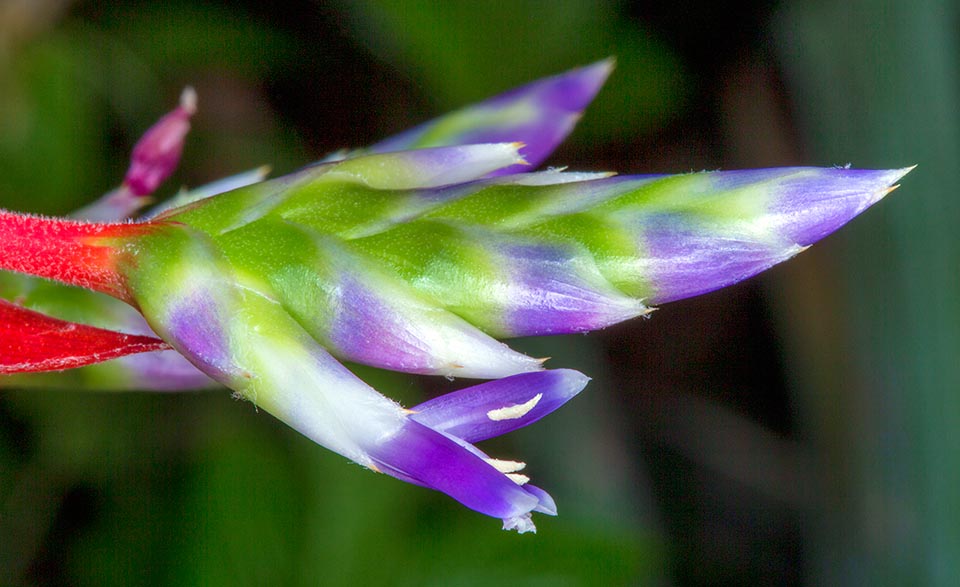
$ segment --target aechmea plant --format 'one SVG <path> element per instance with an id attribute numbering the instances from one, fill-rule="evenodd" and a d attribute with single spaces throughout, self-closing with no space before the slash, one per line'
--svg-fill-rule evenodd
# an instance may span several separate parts
<path id="1" fill-rule="evenodd" d="M 371 469 L 442 492 L 520 532 L 535 530 L 531 513 L 556 514 L 553 498 L 529 482 L 523 463 L 490 458 L 473 444 L 534 422 L 563 405 L 586 385 L 588 377 L 567 369 L 545 370 L 544 360 L 520 354 L 498 340 L 509 337 L 592 331 L 648 313 L 654 305 L 705 293 L 748 278 L 802 251 L 882 198 L 909 169 L 792 168 L 644 176 L 533 170 L 568 133 L 613 66 L 606 61 L 525 86 L 363 149 L 340 153 L 285 177 L 266 181 L 259 169 L 178 195 L 172 203 L 132 222 L 121 220 L 136 213 L 177 162 L 195 105 L 192 91 L 138 143 L 124 185 L 68 220 L 0 212 L 0 334 L 0 383 L 25 385 L 40 372 L 102 368 L 112 388 L 174 390 L 221 384 L 324 446 Z M 341 361 L 410 373 L 490 380 L 408 409 L 382 395 L 347 369 Z M 53 385 L 61 374 L 38 380 Z"/>

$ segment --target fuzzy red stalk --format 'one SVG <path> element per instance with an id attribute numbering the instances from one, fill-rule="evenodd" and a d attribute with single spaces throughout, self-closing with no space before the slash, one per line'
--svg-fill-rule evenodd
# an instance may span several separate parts
<path id="1" fill-rule="evenodd" d="M 101 224 L 20 214 L 0 210 L 0 269 L 28 274 L 102 292 L 126 301 L 130 301 L 123 275 L 116 270 L 124 241 L 143 233 L 150 228 L 150 224 Z"/>

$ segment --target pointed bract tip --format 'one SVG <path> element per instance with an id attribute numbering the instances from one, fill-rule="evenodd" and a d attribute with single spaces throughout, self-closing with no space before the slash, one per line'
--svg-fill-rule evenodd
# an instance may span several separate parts
<path id="1" fill-rule="evenodd" d="M 97 363 L 132 354 L 166 350 L 170 348 L 164 341 L 153 337 L 127 334 L 66 321 L 34 311 L 0 298 L 0 367 L 0 374 L 22 373 L 64 370 Z"/>
<path id="2" fill-rule="evenodd" d="M 586 66 L 586 69 L 591 69 L 599 73 L 602 74 L 603 81 L 607 79 L 617 66 L 617 60 L 616 56 L 611 56 L 600 60 L 590 65 Z"/>
<path id="3" fill-rule="evenodd" d="M 911 166 L 895 169 L 891 169 L 884 172 L 885 176 L 884 179 L 891 188 L 885 193 L 888 193 L 899 186 L 899 181 L 905 176 L 914 170 L 918 165 L 913 165 Z"/>
<path id="4" fill-rule="evenodd" d="M 558 77 L 566 76 L 576 78 L 591 85 L 595 86 L 595 91 L 599 91 L 600 87 L 605 83 L 616 67 L 617 61 L 614 55 L 568 71 L 559 75 Z"/>
<path id="5" fill-rule="evenodd" d="M 914 165 L 893 170 L 890 170 L 890 175 L 887 179 L 887 183 L 891 185 L 882 192 L 881 198 L 886 196 L 900 187 L 899 180 L 900 180 L 915 169 L 918 165 L 914 164 Z"/>
<path id="6" fill-rule="evenodd" d="M 900 177 L 902 177 L 909 173 L 918 167 L 919 164 L 915 164 L 910 166 L 899 169 L 902 173 Z"/>

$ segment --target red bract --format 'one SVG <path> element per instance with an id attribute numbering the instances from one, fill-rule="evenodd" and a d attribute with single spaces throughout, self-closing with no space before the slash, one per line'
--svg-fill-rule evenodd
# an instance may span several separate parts
<path id="1" fill-rule="evenodd" d="M 61 320 L 24 308 L 0 298 L 0 374 L 47 371 L 75 368 L 136 353 L 164 350 L 171 348 L 161 340 L 152 337 L 125 334 Z"/>

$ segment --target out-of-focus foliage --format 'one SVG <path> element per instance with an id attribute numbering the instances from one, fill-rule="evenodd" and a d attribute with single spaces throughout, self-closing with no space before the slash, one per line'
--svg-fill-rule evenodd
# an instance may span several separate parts
<path id="1" fill-rule="evenodd" d="M 121 3 L 99 14 L 78 16 L 66 16 L 49 24 L 50 29 L 34 31 L 34 37 L 16 39 L 0 57 L 0 205 L 63 213 L 107 190 L 122 174 L 127 162 L 111 140 L 130 145 L 145 129 L 145 123 L 168 107 L 183 86 L 193 83 L 227 91 L 216 96 L 221 102 L 230 98 L 229 92 L 255 91 L 260 81 L 281 68 L 292 52 L 292 39 L 250 17 L 226 9 L 184 2 L 125 6 Z M 306 156 L 274 120 L 254 120 L 255 128 L 244 128 L 207 116 L 205 132 L 197 132 L 187 149 L 192 173 L 233 172 L 263 164 L 290 165 Z M 50 8 L 25 2 L 20 9 L 28 14 Z M 218 154 L 210 157 L 196 156 L 208 152 Z M 242 114 L 220 110 L 221 115 Z"/>
<path id="2" fill-rule="evenodd" d="M 507 7 L 481 2 L 433 2 L 429 0 L 365 1 L 341 3 L 357 36 L 379 57 L 405 72 L 432 98 L 441 111 L 488 96 L 491 83 L 506 88 L 537 78 L 543 71 L 559 71 L 571 63 L 585 63 L 601 55 L 617 56 L 617 70 L 576 133 L 584 142 L 631 138 L 663 125 L 675 116 L 686 92 L 683 63 L 653 31 L 620 15 L 613 3 L 573 0 L 554 7 L 534 0 L 516 0 Z"/>
<path id="3" fill-rule="evenodd" d="M 960 574 L 960 454 L 956 450 L 960 416 L 960 284 L 956 276 L 960 258 L 956 226 L 960 216 L 960 75 L 960 11 L 955 1 L 861 1 L 844 3 L 792 3 L 778 21 L 783 54 L 804 134 L 816 156 L 835 162 L 853 156 L 873 162 L 908 161 L 922 170 L 908 192 L 890 200 L 873 218 L 844 233 L 842 269 L 837 310 L 816 317 L 816 323 L 830 320 L 821 349 L 837 349 L 841 356 L 799 376 L 816 440 L 828 448 L 823 457 L 835 477 L 824 496 L 824 519 L 818 520 L 812 578 L 816 583 L 887 585 L 953 585 Z M 804 336 L 817 329 L 808 304 L 795 310 L 795 335 Z M 808 346 L 801 359 L 817 363 L 819 352 Z"/>

